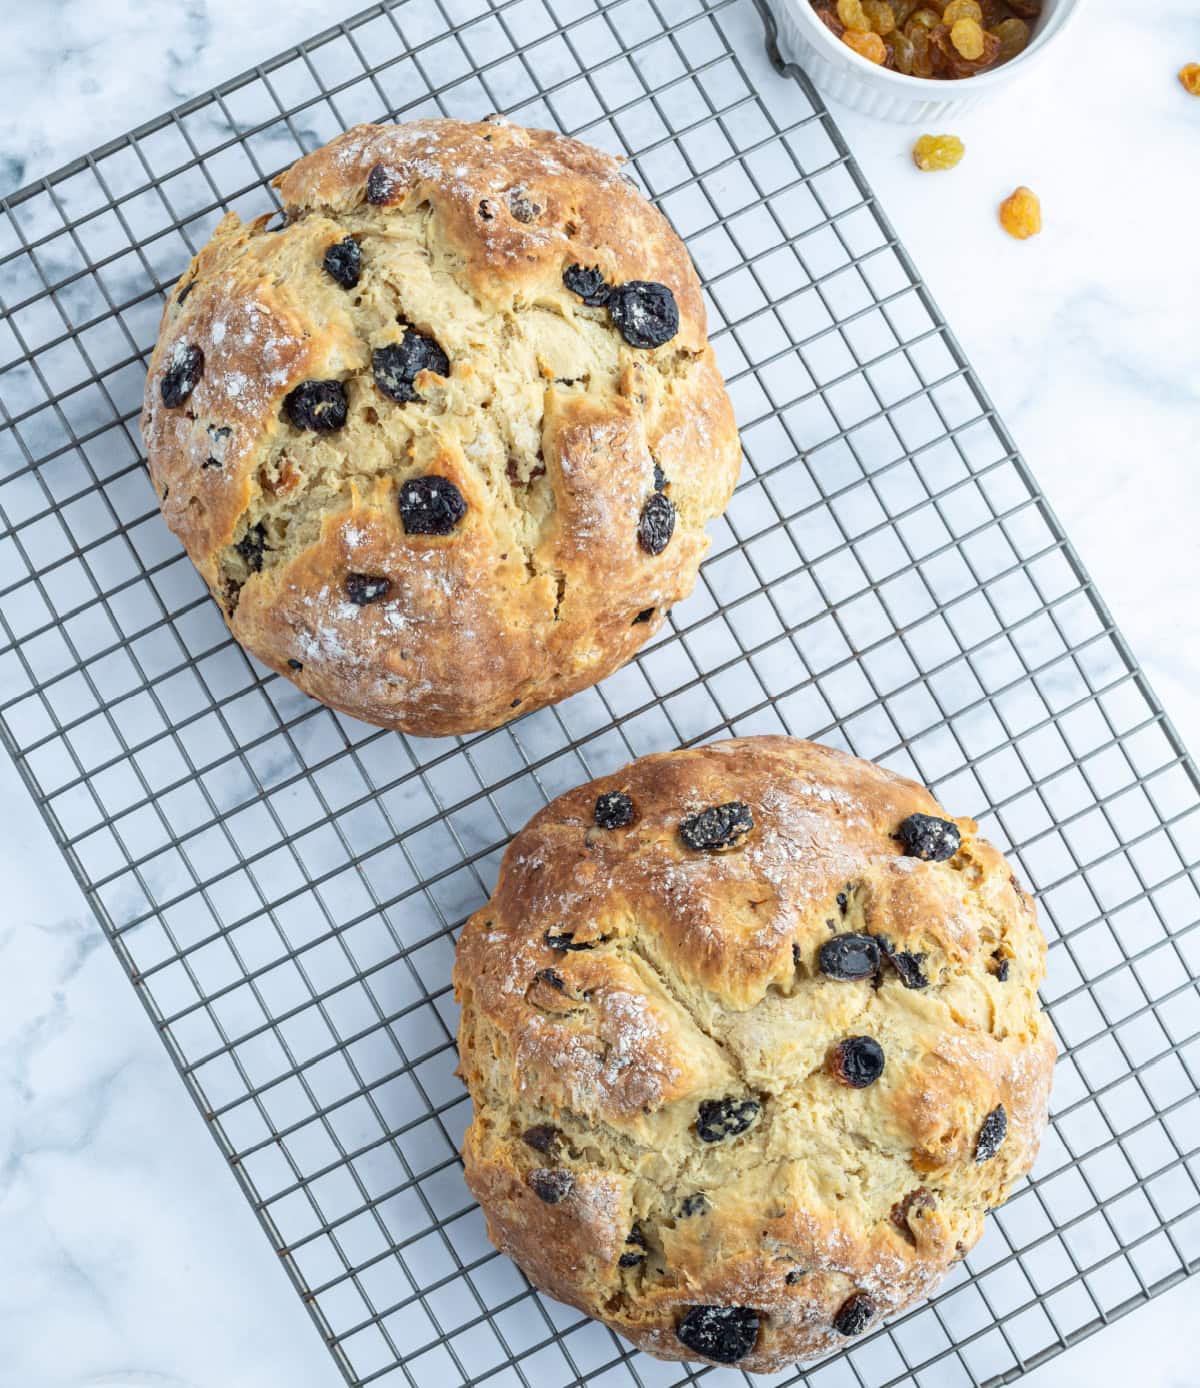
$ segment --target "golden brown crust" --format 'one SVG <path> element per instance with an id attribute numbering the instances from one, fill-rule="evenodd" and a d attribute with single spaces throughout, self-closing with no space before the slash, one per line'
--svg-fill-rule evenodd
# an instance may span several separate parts
<path id="1" fill-rule="evenodd" d="M 495 118 L 484 122 L 420 120 L 396 126 L 357 126 L 297 163 L 276 182 L 285 206 L 349 211 L 364 203 L 370 171 L 379 168 L 386 179 L 386 206 L 428 202 L 449 254 L 458 259 L 475 298 L 498 312 L 509 308 L 515 295 L 523 294 L 532 302 L 549 289 L 557 297 L 564 264 L 597 265 L 610 283 L 649 279 L 669 286 L 680 309 L 681 330 L 675 345 L 699 352 L 705 341 L 705 315 L 699 285 L 686 251 L 665 220 L 621 174 L 619 161 L 593 147 L 548 130 L 526 129 Z"/>
<path id="2" fill-rule="evenodd" d="M 1043 1129 L 1055 1047 L 1036 1000 L 1046 949 L 1031 906 L 1001 855 L 960 818 L 961 849 L 945 862 L 906 857 L 895 833 L 912 813 L 946 818 L 927 790 L 874 765 L 813 744 L 766 736 L 649 757 L 554 800 L 510 844 L 492 901 L 465 925 L 456 962 L 461 1067 L 476 1108 L 464 1145 L 467 1181 L 484 1209 L 491 1235 L 547 1291 L 606 1321 L 640 1346 L 667 1358 L 696 1358 L 674 1333 L 689 1306 L 749 1306 L 760 1314 L 758 1341 L 740 1367 L 767 1372 L 846 1343 L 832 1321 L 850 1295 L 865 1291 L 878 1307 L 872 1323 L 926 1294 L 981 1235 L 984 1216 L 1032 1165 Z M 751 808 L 755 826 L 735 848 L 717 853 L 687 847 L 679 823 L 704 808 L 737 800 Z M 887 940 L 877 979 L 837 980 L 820 970 L 821 944 L 848 931 Z M 861 1090 L 837 1083 L 829 1055 L 844 1037 L 866 1035 L 883 1046 L 884 1073 Z M 725 1098 L 760 1105 L 747 1129 L 708 1143 L 699 1139 L 700 1105 Z M 635 822 L 611 831 L 595 824 L 596 796 L 619 789 L 633 799 Z M 568 1172 L 574 1183 L 564 1199 L 547 1205 L 529 1182 L 540 1168 Z M 1008 1132 L 989 1160 L 975 1160 L 985 1121 L 1003 1105 Z M 918 960 L 911 987 L 887 950 Z M 634 1227 L 643 1256 L 619 1266 Z M 703 1194 L 703 1208 L 684 1214 L 689 1197 Z"/>
<path id="3" fill-rule="evenodd" d="M 621 176 L 618 161 L 564 136 L 493 122 L 423 121 L 396 127 L 359 126 L 299 162 L 278 180 L 289 218 L 282 230 L 228 216 L 169 298 L 147 383 L 143 426 L 152 476 L 164 511 L 247 649 L 319 699 L 369 721 L 427 735 L 487 728 L 588 686 L 630 658 L 692 587 L 707 544 L 703 528 L 729 501 L 740 458 L 731 409 L 707 339 L 700 285 L 684 248 L 660 214 Z M 562 282 L 569 264 L 596 265 L 612 283 L 651 279 L 672 289 L 680 315 L 678 334 L 656 350 L 626 344 L 604 307 L 589 307 Z M 399 403 L 377 389 L 372 352 L 402 340 L 409 329 L 434 338 L 450 360 L 450 376 L 422 372 L 414 401 Z M 446 537 L 407 535 L 396 502 L 403 482 L 430 473 L 452 480 L 469 506 L 465 520 Z M 289 392 L 312 380 L 342 382 L 349 406 L 346 425 L 328 434 L 297 430 L 283 407 Z M 638 544 L 638 518 L 662 478 L 677 518 L 669 545 L 654 555 Z M 189 399 L 171 409 L 162 399 L 163 378 L 189 347 L 203 351 L 203 373 Z M 325 252 L 349 236 L 361 248 L 362 278 L 348 291 L 323 269 Z M 386 599 L 364 608 L 346 598 L 347 572 L 388 578 Z"/>

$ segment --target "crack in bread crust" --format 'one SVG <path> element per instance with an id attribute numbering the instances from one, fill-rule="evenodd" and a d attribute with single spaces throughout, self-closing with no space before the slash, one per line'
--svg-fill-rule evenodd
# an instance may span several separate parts
<path id="1" fill-rule="evenodd" d="M 868 763 L 810 743 L 764 736 L 649 757 L 551 802 L 510 844 L 491 903 L 464 926 L 455 966 L 461 1069 L 476 1110 L 463 1142 L 466 1180 L 483 1207 L 491 1237 L 539 1284 L 664 1358 L 692 1358 L 673 1330 L 690 1305 L 745 1305 L 760 1313 L 759 1341 L 740 1367 L 769 1372 L 841 1344 L 832 1320 L 849 1295 L 865 1291 L 887 1315 L 923 1297 L 980 1236 L 986 1210 L 1000 1203 L 1033 1163 L 1044 1124 L 1055 1046 L 1036 999 L 1046 951 L 1031 903 L 971 820 L 956 820 L 962 848 L 946 862 L 905 857 L 895 831 L 913 813 L 947 817 L 925 789 Z M 878 976 L 846 981 L 821 973 L 820 946 L 838 932 L 872 933 L 896 950 L 923 954 L 924 986 L 883 962 Z M 682 819 L 736 798 L 752 808 L 755 827 L 737 848 L 722 854 L 689 849 L 678 834 Z M 543 1160 L 519 1135 L 534 1125 L 560 1126 L 569 1138 L 560 1156 L 578 1195 L 548 1206 L 530 1192 L 524 1176 Z M 884 1073 L 866 1089 L 838 1084 L 827 1057 L 842 1038 L 866 1034 L 883 1047 Z M 743 1131 L 702 1143 L 695 1127 L 700 1104 L 754 1096 L 763 1112 Z M 612 832 L 594 824 L 596 797 L 616 790 L 633 801 L 634 819 Z M 992 1159 L 977 1163 L 974 1148 L 987 1114 L 1004 1104 L 1008 1134 Z M 525 997 L 530 979 L 551 967 L 567 1000 L 538 1010 Z M 635 1225 L 645 1242 L 635 1266 L 619 1266 Z M 1011 967 L 1000 980 L 991 953 L 1001 944 Z"/>
<path id="2" fill-rule="evenodd" d="M 278 181 L 288 216 L 278 230 L 228 216 L 170 295 L 148 379 L 143 424 L 150 466 L 164 515 L 209 584 L 241 644 L 319 699 L 370 721 L 432 735 L 490 727 L 594 683 L 629 658 L 691 589 L 708 542 L 703 529 L 729 500 L 741 458 L 731 408 L 708 342 L 699 283 L 683 246 L 660 214 L 620 177 L 618 161 L 563 136 L 489 122 L 423 121 L 395 127 L 358 127 L 304 158 Z M 565 289 L 562 270 L 576 262 L 600 265 L 611 283 L 645 278 L 669 285 L 680 310 L 679 333 L 654 351 L 630 348 L 606 314 Z M 449 361 L 449 375 L 420 374 L 414 400 L 401 404 L 375 387 L 372 353 L 402 340 L 408 328 L 434 339 Z M 398 489 L 412 477 L 442 475 L 460 491 L 467 513 L 448 535 L 409 535 L 397 514 Z M 334 433 L 303 432 L 291 423 L 282 402 L 306 381 L 339 382 L 347 399 L 347 422 Z M 664 551 L 652 555 L 638 544 L 638 521 L 661 471 L 674 511 L 675 531 Z M 177 354 L 193 346 L 204 352 L 204 373 L 183 406 L 168 410 L 159 389 Z M 324 270 L 325 251 L 349 237 L 360 246 L 360 278 L 349 289 Z M 376 574 L 392 581 L 387 597 L 365 609 L 345 600 L 346 573 Z M 368 174 L 378 165 L 388 170 L 386 204 L 367 202 Z"/>

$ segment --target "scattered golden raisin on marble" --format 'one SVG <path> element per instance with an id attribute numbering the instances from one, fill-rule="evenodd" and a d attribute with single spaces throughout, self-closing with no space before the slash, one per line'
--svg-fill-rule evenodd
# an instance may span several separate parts
<path id="1" fill-rule="evenodd" d="M 1200 96 L 1200 63 L 1189 63 L 1184 66 L 1178 74 L 1180 82 L 1189 93 L 1194 96 Z"/>
<path id="2" fill-rule="evenodd" d="M 1000 223 L 1008 233 L 1016 239 L 1025 240 L 1039 233 L 1042 229 L 1042 218 L 1040 200 L 1028 187 L 1020 186 L 1001 204 L 999 215 Z"/>
<path id="3" fill-rule="evenodd" d="M 946 80 L 962 80 L 1010 61 L 1023 51 L 1032 38 L 1031 23 L 1041 16 L 1042 0 L 809 0 L 818 19 L 847 46 L 870 61 L 909 76 Z"/>
<path id="4" fill-rule="evenodd" d="M 961 139 L 953 135 L 926 135 L 921 136 L 914 145 L 912 153 L 914 162 L 918 168 L 925 172 L 948 170 L 956 166 L 962 159 L 965 148 Z"/>

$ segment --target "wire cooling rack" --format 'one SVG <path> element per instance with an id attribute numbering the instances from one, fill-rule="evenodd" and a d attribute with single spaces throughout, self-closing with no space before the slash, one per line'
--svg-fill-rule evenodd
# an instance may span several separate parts
<path id="1" fill-rule="evenodd" d="M 456 1078 L 449 974 L 455 926 L 488 895 L 505 841 L 547 798 L 636 755 L 727 734 L 786 730 L 841 745 L 926 781 L 956 813 L 975 813 L 1036 887 L 1051 948 L 1046 997 L 1061 1044 L 1052 1126 L 1036 1169 L 936 1297 L 831 1359 L 772 1383 L 940 1388 L 1005 1382 L 1187 1275 L 1200 1260 L 1199 788 L 1180 745 L 815 94 L 771 69 L 752 0 L 399 0 L 374 7 L 27 189 L 4 203 L 0 238 L 0 717 L 6 742 L 233 1171 L 350 1384 L 639 1385 L 743 1381 L 740 1373 L 657 1363 L 530 1287 L 488 1244 L 456 1159 L 469 1105 Z M 250 216 L 269 206 L 266 177 L 358 119 L 435 113 L 477 116 L 494 109 L 630 154 L 634 174 L 686 237 L 705 281 L 714 339 L 740 419 L 747 462 L 696 592 L 642 657 L 595 689 L 485 736 L 425 742 L 375 730 L 320 708 L 240 652 L 158 513 L 142 459 L 136 412 L 164 291 L 228 206 Z"/>

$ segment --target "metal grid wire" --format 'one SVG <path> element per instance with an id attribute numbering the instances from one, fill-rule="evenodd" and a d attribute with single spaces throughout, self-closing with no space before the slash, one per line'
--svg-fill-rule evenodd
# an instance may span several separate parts
<path id="1" fill-rule="evenodd" d="M 505 841 L 548 797 L 643 753 L 725 734 L 783 731 L 833 742 L 925 781 L 958 813 L 974 813 L 1037 889 L 1051 949 L 1045 996 L 1061 1043 L 1052 1122 L 1038 1167 L 936 1297 L 818 1366 L 769 1381 L 825 1388 L 1003 1383 L 1183 1277 L 1200 1262 L 1199 788 L 1182 749 L 817 98 L 771 69 L 752 0 L 395 0 L 369 10 L 11 198 L 0 226 L 0 721 L 9 746 L 197 1103 L 349 1382 L 382 1384 L 663 1385 L 743 1375 L 653 1362 L 575 1312 L 538 1295 L 487 1243 L 456 1156 L 469 1105 L 456 1079 L 449 975 L 455 926 L 487 897 Z M 264 178 L 358 119 L 495 110 L 629 154 L 632 171 L 687 239 L 705 282 L 714 339 L 740 419 L 747 462 L 696 592 L 642 657 L 595 689 L 487 735 L 425 742 L 379 731 L 320 708 L 242 653 L 157 513 L 135 420 L 163 292 L 227 206 L 249 216 L 268 206 Z"/>

